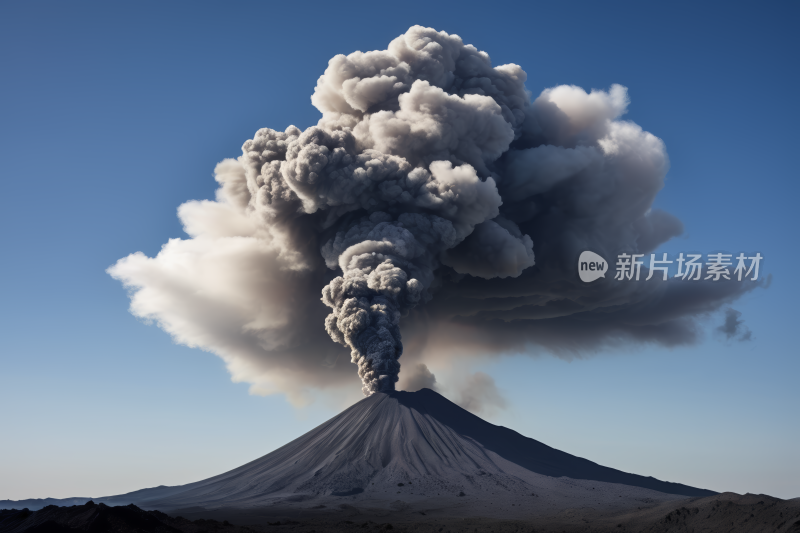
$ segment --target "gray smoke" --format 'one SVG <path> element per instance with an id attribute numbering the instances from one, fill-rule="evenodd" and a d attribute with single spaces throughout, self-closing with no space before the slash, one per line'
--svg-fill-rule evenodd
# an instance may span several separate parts
<path id="1" fill-rule="evenodd" d="M 556 353 L 574 353 L 632 341 L 673 345 L 694 342 L 699 333 L 695 318 L 713 312 L 754 287 L 756 283 L 616 282 L 610 279 L 588 285 L 577 280 L 574 269 L 579 253 L 589 249 L 609 259 L 620 253 L 647 253 L 684 230 L 678 218 L 651 207 L 669 166 L 663 141 L 621 118 L 630 102 L 625 88 L 615 84 L 608 92 L 563 86 L 547 89 L 534 99 L 525 87 L 526 73 L 517 65 L 492 66 L 489 56 L 453 35 L 417 26 L 391 42 L 387 50 L 335 56 L 319 80 L 311 101 L 323 115 L 318 124 L 304 131 L 292 126 L 282 132 L 264 128 L 243 144 L 241 157 L 217 165 L 217 200 L 188 202 L 178 210 L 189 239 L 171 239 L 154 259 L 134 253 L 108 269 L 130 289 L 133 314 L 156 321 L 179 342 L 215 352 L 225 360 L 235 380 L 250 382 L 257 393 L 284 392 L 301 402 L 305 390 L 345 382 L 349 371 L 335 342 L 349 350 L 366 394 L 394 389 L 400 369 L 401 331 L 419 353 L 480 353 L 485 356 L 542 346 Z"/>
<path id="2" fill-rule="evenodd" d="M 424 388 L 434 390 L 438 390 L 438 384 L 435 376 L 425 364 L 417 364 L 404 372 L 405 383 L 404 390 L 414 392 Z"/>
<path id="3" fill-rule="evenodd" d="M 507 406 L 507 402 L 497 387 L 493 378 L 487 374 L 480 372 L 476 372 L 468 377 L 459 384 L 459 397 L 458 404 L 462 407 L 474 413 L 484 413 L 491 412 L 498 409 L 503 409 Z"/>
<path id="4" fill-rule="evenodd" d="M 723 324 L 717 328 L 717 331 L 724 335 L 727 340 L 749 341 L 752 337 L 752 333 L 748 327 L 744 324 L 744 320 L 741 319 L 742 313 L 739 311 L 729 307 L 725 311 Z"/>

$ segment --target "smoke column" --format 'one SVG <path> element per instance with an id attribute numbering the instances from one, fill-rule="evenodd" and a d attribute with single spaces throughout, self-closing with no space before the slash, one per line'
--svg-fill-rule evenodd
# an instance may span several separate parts
<path id="1" fill-rule="evenodd" d="M 447 33 L 416 26 L 391 42 L 386 50 L 335 56 L 319 80 L 310 101 L 323 114 L 317 125 L 302 131 L 292 125 L 283 132 L 264 128 L 243 144 L 241 157 L 220 162 L 215 173 L 220 186 L 215 201 L 186 202 L 178 211 L 189 239 L 172 239 L 155 258 L 133 253 L 108 270 L 130 290 L 134 315 L 155 320 L 179 342 L 220 354 L 236 380 L 252 382 L 255 392 L 299 394 L 298 390 L 343 381 L 338 349 L 329 339 L 349 349 L 366 393 L 394 390 L 400 372 L 401 322 L 415 344 L 481 350 L 489 356 L 540 345 L 556 353 L 622 342 L 691 343 L 698 337 L 694 318 L 713 312 L 752 288 L 752 284 L 615 283 L 611 278 L 588 286 L 577 281 L 573 265 L 582 251 L 591 250 L 609 259 L 620 253 L 647 253 L 683 231 L 680 220 L 651 206 L 669 168 L 664 142 L 621 118 L 629 104 L 627 89 L 615 84 L 608 92 L 561 86 L 546 89 L 534 99 L 525 87 L 526 73 L 517 65 L 492 66 L 489 55 Z"/>

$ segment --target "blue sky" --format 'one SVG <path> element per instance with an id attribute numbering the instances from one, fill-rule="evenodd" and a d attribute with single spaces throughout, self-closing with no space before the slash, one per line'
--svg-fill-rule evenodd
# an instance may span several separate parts
<path id="1" fill-rule="evenodd" d="M 280 396 L 249 396 L 246 384 L 232 384 L 220 358 L 174 344 L 166 333 L 129 315 L 126 292 L 104 269 L 135 250 L 153 256 L 169 238 L 184 236 L 175 209 L 185 200 L 214 198 L 213 165 L 240 154 L 241 144 L 260 127 L 311 126 L 320 117 L 308 98 L 332 55 L 380 48 L 415 23 L 454 33 L 490 54 L 495 65 L 516 62 L 528 72 L 527 86 L 534 94 L 560 83 L 602 89 L 619 82 L 630 90 L 629 118 L 665 141 L 671 162 L 667 184 L 655 203 L 683 220 L 686 234 L 662 247 L 661 251 L 760 252 L 773 284 L 736 302 L 755 338 L 747 343 L 726 343 L 712 333 L 721 316 L 708 317 L 704 342 L 688 348 L 635 347 L 567 361 L 544 355 L 522 354 L 475 367 L 493 376 L 509 404 L 486 418 L 563 450 L 615 468 L 720 491 L 766 493 L 784 498 L 800 496 L 798 350 L 796 325 L 798 290 L 797 210 L 798 76 L 796 67 L 798 6 L 794 3 L 505 3 L 245 3 L 89 3 L 5 2 L 0 9 L 0 160 L 3 188 L 0 204 L 4 250 L 0 264 L 0 412 L 4 421 L 0 446 L 0 499 L 111 495 L 150 486 L 181 484 L 216 474 L 269 452 L 335 414 L 341 406 L 319 402 L 298 410 Z"/>

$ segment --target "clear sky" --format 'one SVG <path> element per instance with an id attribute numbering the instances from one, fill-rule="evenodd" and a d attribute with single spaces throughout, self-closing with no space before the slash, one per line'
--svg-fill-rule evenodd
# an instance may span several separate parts
<path id="1" fill-rule="evenodd" d="M 527 88 L 534 93 L 562 83 L 607 90 L 614 82 L 629 87 L 629 118 L 665 141 L 671 162 L 667 184 L 655 203 L 683 220 L 686 234 L 662 247 L 661 251 L 759 251 L 765 258 L 761 272 L 772 275 L 771 287 L 750 293 L 735 304 L 754 336 L 749 342 L 726 342 L 713 333 L 722 316 L 708 316 L 704 341 L 683 348 L 634 347 L 567 361 L 544 354 L 524 354 L 473 367 L 493 376 L 508 405 L 483 416 L 560 449 L 618 469 L 719 491 L 763 493 L 786 498 L 800 496 L 800 352 L 797 341 L 798 265 L 798 110 L 797 27 L 800 5 L 795 2 L 644 3 L 428 2 L 393 3 L 5 2 L 0 7 L 0 215 L 3 249 L 0 269 L 0 499 L 112 495 L 151 486 L 181 484 L 214 475 L 265 454 L 334 415 L 344 404 L 319 401 L 298 410 L 280 396 L 252 396 L 246 385 L 232 383 L 222 361 L 214 355 L 174 344 L 166 333 L 129 315 L 126 292 L 104 269 L 135 250 L 153 256 L 169 238 L 184 237 L 175 209 L 186 200 L 214 198 L 213 168 L 222 158 L 239 156 L 242 143 L 260 127 L 311 126 L 320 117 L 308 98 L 333 54 L 381 49 L 415 23 L 454 33 L 490 54 L 495 65 L 516 62 L 528 72 Z"/>

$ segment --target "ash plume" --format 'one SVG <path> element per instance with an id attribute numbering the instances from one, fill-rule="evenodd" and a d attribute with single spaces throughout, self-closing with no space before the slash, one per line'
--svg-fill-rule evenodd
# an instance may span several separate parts
<path id="1" fill-rule="evenodd" d="M 492 66 L 489 55 L 447 33 L 416 26 L 390 43 L 386 50 L 335 56 L 319 79 L 311 101 L 323 115 L 317 125 L 302 131 L 292 125 L 284 131 L 263 128 L 243 144 L 241 157 L 220 162 L 214 173 L 220 186 L 215 201 L 187 201 L 177 211 L 189 239 L 171 239 L 153 259 L 138 252 L 118 261 L 108 272 L 129 289 L 133 314 L 156 322 L 180 343 L 214 352 L 224 359 L 235 381 L 251 382 L 255 394 L 286 393 L 294 402 L 302 402 L 306 391 L 347 382 L 352 370 L 342 363 L 345 349 L 356 364 L 364 393 L 393 390 L 399 375 L 404 336 L 420 352 L 501 354 L 541 346 L 556 353 L 577 353 L 610 344 L 648 342 L 672 345 L 694 342 L 698 335 L 696 320 L 724 306 L 758 284 L 657 282 L 581 284 L 573 273 L 579 252 L 589 249 L 609 259 L 620 253 L 647 253 L 684 230 L 678 218 L 651 206 L 670 166 L 662 140 L 621 118 L 630 102 L 625 88 L 616 84 L 605 92 L 564 85 L 547 89 L 534 99 L 525 86 L 527 75 L 518 65 Z"/>

